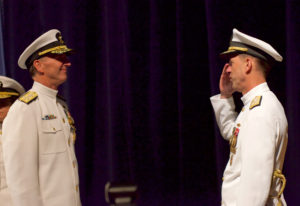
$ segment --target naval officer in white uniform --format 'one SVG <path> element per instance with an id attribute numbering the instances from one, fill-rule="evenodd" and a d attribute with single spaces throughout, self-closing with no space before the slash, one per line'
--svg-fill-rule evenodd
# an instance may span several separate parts
<path id="1" fill-rule="evenodd" d="M 3 124 L 3 149 L 7 180 L 7 184 L 13 201 L 14 206 L 81 206 L 79 191 L 79 183 L 77 161 L 75 156 L 74 145 L 76 136 L 74 122 L 69 112 L 65 101 L 57 95 L 59 86 L 67 80 L 67 71 L 71 64 L 68 57 L 71 51 L 66 45 L 63 40 L 60 31 L 54 29 L 45 33 L 39 37 L 26 48 L 19 58 L 18 65 L 23 69 L 28 69 L 34 81 L 32 88 L 18 99 L 11 107 Z"/>
<path id="2" fill-rule="evenodd" d="M 266 82 L 266 76 L 272 66 L 276 61 L 281 62 L 282 58 L 278 52 L 270 45 L 263 41 L 233 29 L 233 34 L 228 50 L 220 54 L 229 62 L 225 64 L 220 80 L 220 94 L 214 96 L 210 98 L 221 133 L 224 138 L 229 141 L 230 147 L 230 156 L 224 174 L 222 188 L 222 206 L 287 206 L 282 193 L 286 183 L 285 177 L 282 172 L 288 137 L 287 131 L 288 127 L 287 121 L 283 107 L 274 94 L 269 88 Z M 241 99 L 244 105 L 239 115 L 235 111 L 235 107 L 232 95 L 235 91 L 243 94 Z"/>
<path id="3" fill-rule="evenodd" d="M 0 76 L 0 205 L 3 206 L 13 206 L 9 192 L 6 182 L 6 177 L 3 158 L 2 147 L 2 125 L 3 121 L 6 116 L 9 109 L 16 99 L 25 92 L 24 88 L 16 81 L 10 78 L 4 76 Z"/>

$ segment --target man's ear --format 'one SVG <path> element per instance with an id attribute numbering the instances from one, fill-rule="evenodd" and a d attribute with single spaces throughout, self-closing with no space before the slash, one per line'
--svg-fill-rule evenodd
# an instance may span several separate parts
<path id="1" fill-rule="evenodd" d="M 245 61 L 246 65 L 245 70 L 246 74 L 248 74 L 252 71 L 253 67 L 253 59 L 248 57 L 245 59 L 246 63 Z"/>
<path id="2" fill-rule="evenodd" d="M 38 59 L 36 60 L 34 60 L 33 65 L 39 73 L 43 73 L 43 69 L 41 61 Z"/>

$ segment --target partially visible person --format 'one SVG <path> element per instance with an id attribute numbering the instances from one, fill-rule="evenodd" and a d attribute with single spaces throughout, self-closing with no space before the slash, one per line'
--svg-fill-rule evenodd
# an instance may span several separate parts
<path id="1" fill-rule="evenodd" d="M 39 37 L 29 45 L 19 57 L 18 64 L 21 68 L 28 70 L 34 82 L 32 88 L 18 99 L 10 109 L 3 124 L 3 146 L 4 160 L 7 177 L 7 183 L 14 206 L 81 206 L 79 187 L 79 181 L 77 161 L 74 149 L 76 136 L 74 120 L 71 116 L 66 103 L 64 99 L 58 96 L 58 87 L 67 80 L 67 73 L 71 64 L 68 57 L 71 53 L 72 49 L 68 48 L 63 39 L 59 30 L 52 29 Z"/>
<path id="2" fill-rule="evenodd" d="M 10 78 L 4 76 L 0 76 L 0 205 L 3 206 L 13 206 L 13 205 L 9 192 L 6 181 L 5 167 L 4 166 L 2 148 L 2 125 L 3 121 L 7 114 L 9 109 L 11 106 L 15 101 L 20 96 L 25 92 L 24 88 L 16 81 Z"/>
<path id="3" fill-rule="evenodd" d="M 210 98 L 212 104 L 220 131 L 224 139 L 228 140 L 230 145 L 230 154 L 228 163 L 224 172 L 222 188 L 222 206 L 287 206 L 283 194 L 286 181 L 282 172 L 288 137 L 288 125 L 284 110 L 281 104 L 275 95 L 269 88 L 266 79 L 268 73 L 275 62 L 281 62 L 283 58 L 272 46 L 263 41 L 245 34 L 233 28 L 233 33 L 228 50 L 220 54 L 228 62 L 224 65 L 219 84 L 221 93 Z M 235 110 L 235 105 L 232 96 L 234 92 L 242 93 L 242 100 L 244 105 L 238 116 Z"/>

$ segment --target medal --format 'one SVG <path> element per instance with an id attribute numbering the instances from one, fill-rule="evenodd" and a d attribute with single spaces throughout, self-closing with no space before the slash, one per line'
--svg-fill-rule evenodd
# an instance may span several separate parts
<path id="1" fill-rule="evenodd" d="M 232 165 L 232 161 L 233 157 L 236 152 L 237 137 L 239 133 L 239 128 L 234 127 L 233 130 L 232 135 L 229 142 L 230 146 L 230 152 L 232 153 L 230 159 L 230 165 Z"/>

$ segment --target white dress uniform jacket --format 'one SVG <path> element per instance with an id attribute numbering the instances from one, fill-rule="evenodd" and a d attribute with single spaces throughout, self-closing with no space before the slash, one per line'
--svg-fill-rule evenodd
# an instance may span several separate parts
<path id="1" fill-rule="evenodd" d="M 6 178 L 4 164 L 3 158 L 2 145 L 2 124 L 0 124 L 0 205 L 3 206 L 13 206 L 8 189 L 6 182 Z"/>
<path id="2" fill-rule="evenodd" d="M 3 124 L 3 146 L 4 160 L 8 187 L 14 204 L 14 206 L 81 206 L 79 191 L 79 182 L 77 164 L 74 149 L 75 129 L 72 124 L 71 118 L 65 104 L 61 99 L 57 98 L 57 91 L 49 88 L 38 83 L 34 82 L 32 89 L 23 96 L 37 94 L 36 98 L 28 103 L 18 100 L 11 107 Z"/>
<path id="3" fill-rule="evenodd" d="M 272 198 L 269 196 L 276 196 L 280 188 L 280 179 L 273 179 L 273 172 L 278 169 L 282 170 L 287 143 L 287 130 L 288 126 L 283 107 L 274 94 L 269 88 L 266 82 L 257 86 L 247 93 L 241 98 L 243 102 L 244 106 L 238 117 L 235 111 L 235 105 L 232 97 L 227 99 L 221 99 L 219 94 L 210 98 L 221 134 L 226 140 L 230 140 L 233 134 L 237 137 L 235 151 L 231 150 L 229 159 L 224 174 L 222 188 L 222 206 L 276 206 L 278 202 L 278 198 Z M 287 206 L 282 194 L 280 200 L 283 206 Z"/>

